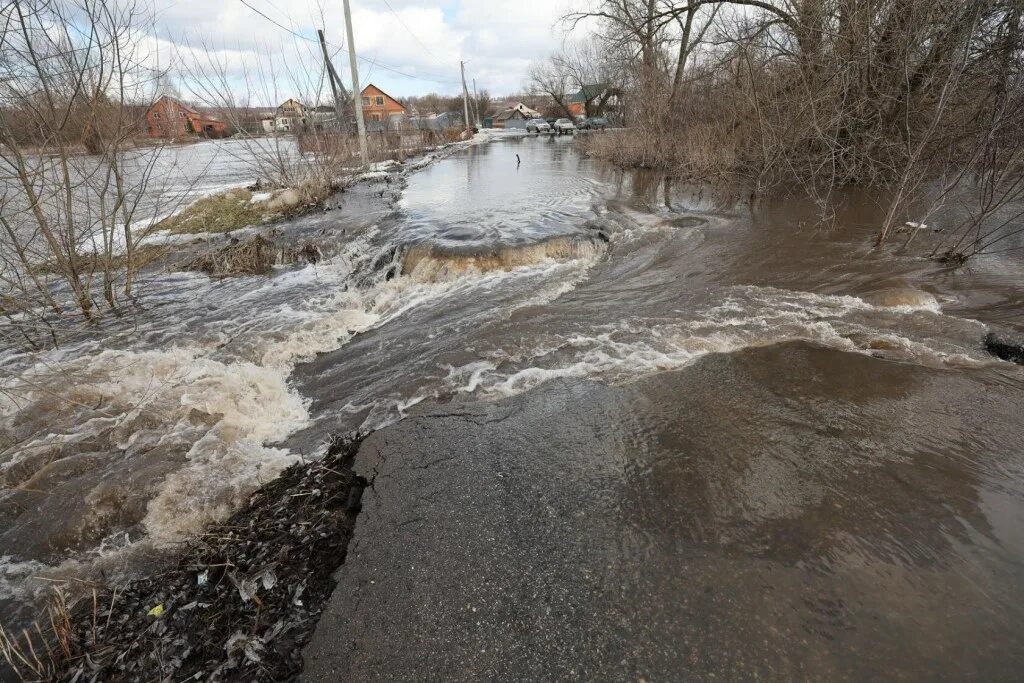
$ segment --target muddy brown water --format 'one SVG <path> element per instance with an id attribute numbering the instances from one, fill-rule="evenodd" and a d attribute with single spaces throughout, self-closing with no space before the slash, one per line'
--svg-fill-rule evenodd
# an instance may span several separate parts
<path id="1" fill-rule="evenodd" d="M 618 561 L 644 563 L 646 543 L 668 543 L 704 556 L 756 559 L 756 577 L 723 577 L 720 593 L 749 606 L 744 586 L 778 577 L 776 612 L 757 614 L 762 629 L 777 620 L 815 640 L 816 623 L 839 624 L 845 611 L 812 591 L 823 575 L 851 583 L 846 599 L 870 605 L 876 626 L 857 620 L 860 648 L 883 643 L 896 656 L 901 646 L 967 660 L 961 671 L 998 672 L 1022 657 L 1024 542 L 1024 370 L 986 355 L 980 344 L 986 329 L 1024 333 L 1024 266 L 1013 252 L 984 256 L 956 270 L 923 257 L 942 233 L 922 232 L 908 249 L 870 247 L 884 209 L 866 197 L 851 197 L 828 229 L 818 227 L 812 204 L 796 202 L 751 206 L 743 196 L 672 184 L 653 174 L 620 172 L 581 157 L 568 139 L 505 138 L 463 150 L 406 176 L 365 182 L 332 200 L 332 210 L 279 227 L 295 239 L 319 238 L 330 258 L 316 266 L 281 268 L 271 277 L 213 281 L 194 273 L 161 274 L 147 284 L 140 314 L 43 356 L 5 350 L 6 392 L 0 399 L 4 492 L 0 505 L 1 585 L 11 619 L 54 578 L 132 575 L 187 534 L 235 509 L 255 487 L 301 457 L 317 457 L 328 433 L 381 428 L 437 403 L 504 400 L 542 390 L 547 381 L 590 381 L 631 392 L 642 385 L 643 403 L 619 405 L 615 432 L 593 436 L 628 445 L 629 459 L 617 465 L 629 478 L 612 507 L 637 535 Z M 657 553 L 657 570 L 643 569 L 663 600 L 672 600 L 676 553 Z M 691 371 L 715 354 L 736 358 L 733 375 Z M 944 609 L 958 602 L 979 628 L 952 629 Z M 931 225 L 955 224 L 953 209 L 928 218 Z M 909 610 L 916 619 L 896 625 L 885 616 Z M 770 350 L 795 344 L 809 350 L 799 355 Z M 829 636 L 810 651 L 828 653 Z M 703 565 L 710 584 L 717 563 Z"/>

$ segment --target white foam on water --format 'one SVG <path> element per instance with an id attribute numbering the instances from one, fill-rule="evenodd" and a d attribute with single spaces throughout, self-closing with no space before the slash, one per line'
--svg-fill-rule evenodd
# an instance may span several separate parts
<path id="1" fill-rule="evenodd" d="M 25 596 L 26 579 L 39 575 L 47 568 L 45 564 L 35 561 L 21 561 L 9 555 L 2 555 L 0 559 L 0 595 L 7 596 Z"/>
<path id="2" fill-rule="evenodd" d="M 201 350 L 185 347 L 166 350 L 135 351 L 109 350 L 56 365 L 43 362 L 23 373 L 15 386 L 7 382 L 3 414 L 8 417 L 21 406 L 47 405 L 46 425 L 58 430 L 37 436 L 23 446 L 16 456 L 0 467 L 5 473 L 31 454 L 66 447 L 69 443 L 96 440 L 130 458 L 156 448 L 175 446 L 184 451 L 184 464 L 178 472 L 166 478 L 151 503 L 143 524 L 156 542 L 172 542 L 229 512 L 261 482 L 275 477 L 296 458 L 284 450 L 266 447 L 307 424 L 309 417 L 304 400 L 287 385 L 287 371 L 243 362 L 226 363 L 203 357 Z"/>
<path id="3" fill-rule="evenodd" d="M 499 270 L 437 282 L 418 283 L 406 277 L 396 279 L 374 290 L 377 294 L 372 300 L 373 309 L 379 317 L 379 324 L 397 317 L 411 308 L 434 300 L 441 305 L 473 295 L 473 291 L 501 289 L 512 286 L 516 281 L 527 281 L 531 284 L 524 297 L 508 303 L 500 310 L 491 313 L 508 317 L 521 308 L 547 303 L 572 290 L 582 281 L 593 264 L 593 260 L 583 259 L 568 262 L 549 259 L 528 266 L 523 266 L 507 271 Z M 409 409 L 426 400 L 438 397 L 442 390 L 441 385 L 432 385 L 411 396 L 384 396 L 362 403 L 347 403 L 342 410 L 351 414 L 367 412 L 359 428 L 363 433 L 379 429 L 406 417 Z M 483 363 L 481 372 L 494 367 L 489 363 Z M 450 377 L 442 385 L 455 381 Z"/>
<path id="4" fill-rule="evenodd" d="M 165 548 L 238 510 L 252 492 L 299 458 L 276 444 L 310 424 L 308 404 L 287 381 L 295 364 L 344 345 L 356 334 L 386 323 L 430 301 L 470 296 L 478 288 L 505 288 L 513 279 L 534 278 L 510 307 L 547 302 L 571 289 L 585 274 L 591 259 L 568 261 L 551 258 L 507 270 L 475 271 L 436 280 L 402 276 L 388 280 L 378 273 L 377 281 L 356 289 L 356 276 L 382 254 L 369 246 L 376 229 L 371 229 L 336 256 L 319 264 L 280 272 L 272 278 L 251 278 L 251 287 L 231 285 L 233 299 L 227 307 L 219 298 L 215 315 L 207 321 L 202 307 L 186 309 L 190 316 L 157 319 L 138 332 L 156 346 L 146 350 L 102 349 L 95 339 L 39 355 L 33 365 L 0 383 L 0 429 L 31 415 L 38 432 L 0 466 L 0 477 L 11 477 L 12 486 L 30 486 L 34 476 L 47 476 L 46 452 L 55 463 L 81 450 L 102 454 L 110 473 L 96 489 L 76 492 L 86 504 L 88 520 L 66 525 L 73 534 L 78 525 L 92 533 L 124 534 L 124 516 L 106 508 L 120 505 L 124 496 L 143 510 L 141 518 L 127 521 L 146 533 L 124 544 L 78 552 L 53 565 L 31 564 L 33 576 L 87 576 L 147 547 Z M 435 394 L 428 392 L 410 397 L 385 398 L 374 403 L 366 426 L 380 426 L 401 418 L 413 406 Z M 196 274 L 167 276 L 171 287 L 205 297 L 219 285 Z M 132 489 L 132 469 L 153 467 L 154 459 L 163 466 L 158 477 Z M 7 594 L 14 576 L 30 566 L 10 564 L 11 583 L 0 580 L 0 590 Z"/>
<path id="5" fill-rule="evenodd" d="M 551 379 L 568 377 L 595 378 L 611 382 L 627 381 L 657 372 L 681 368 L 710 353 L 729 353 L 743 349 L 792 341 L 808 341 L 846 352 L 880 354 L 935 367 L 958 367 L 991 364 L 991 360 L 971 353 L 969 349 L 933 340 L 914 340 L 870 323 L 870 316 L 899 316 L 934 310 L 929 307 L 879 307 L 853 296 L 829 295 L 750 286 L 734 288 L 721 302 L 700 311 L 692 318 L 672 322 L 636 320 L 606 326 L 592 334 L 578 334 L 553 341 L 549 340 L 522 359 L 509 359 L 503 353 L 449 370 L 443 384 L 447 392 L 457 395 L 475 394 L 483 398 L 499 398 L 518 394 Z M 957 323 L 970 327 L 974 321 L 956 319 Z"/>
<path id="6" fill-rule="evenodd" d="M 919 302 L 884 307 L 898 312 L 907 313 L 920 311 L 938 314 L 942 314 L 942 307 L 935 297 L 926 293 L 922 293 L 923 295 Z M 884 306 L 877 306 L 880 308 Z"/>

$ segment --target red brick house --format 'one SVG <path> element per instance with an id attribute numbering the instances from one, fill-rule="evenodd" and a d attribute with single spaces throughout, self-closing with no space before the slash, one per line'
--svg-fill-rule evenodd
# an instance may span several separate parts
<path id="1" fill-rule="evenodd" d="M 212 138 L 224 137 L 226 133 L 226 124 L 217 119 L 202 113 L 174 98 L 163 94 L 145 113 L 147 132 L 150 137 L 177 139 L 195 135 Z"/>

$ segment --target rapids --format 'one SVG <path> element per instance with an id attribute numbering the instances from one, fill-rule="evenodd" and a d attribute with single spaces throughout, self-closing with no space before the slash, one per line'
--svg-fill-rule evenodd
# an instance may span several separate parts
<path id="1" fill-rule="evenodd" d="M 3 617 L 13 619 L 53 579 L 131 576 L 183 538 L 236 509 L 254 489 L 300 459 L 318 457 L 329 434 L 378 429 L 402 419 L 417 403 L 473 399 L 488 401 L 523 393 L 552 378 L 576 377 L 617 385 L 688 366 L 702 356 L 803 341 L 832 352 L 830 363 L 840 368 L 851 353 L 927 368 L 939 382 L 1024 388 L 1024 370 L 987 354 L 980 343 L 988 328 L 1022 331 L 1024 270 L 1012 254 L 987 257 L 956 271 L 922 257 L 930 235 L 909 251 L 869 248 L 882 211 L 868 200 L 852 201 L 831 229 L 811 228 L 810 208 L 796 202 L 753 207 L 736 197 L 676 186 L 652 175 L 611 170 L 581 157 L 569 139 L 506 138 L 461 151 L 406 176 L 377 174 L 331 199 L 327 211 L 275 227 L 290 239 L 316 239 L 327 257 L 317 265 L 278 267 L 272 275 L 213 280 L 199 273 L 161 272 L 148 277 L 139 311 L 46 354 L 3 349 L 0 385 L 0 583 Z M 976 455 L 979 477 L 969 485 L 1000 497 L 985 544 L 959 550 L 964 560 L 997 572 L 1024 560 L 1018 529 L 1024 525 L 1024 419 L 1011 431 L 963 435 L 955 448 L 932 443 L 940 458 Z M 863 431 L 888 428 L 865 410 Z M 871 402 L 870 388 L 852 398 L 851 410 Z"/>

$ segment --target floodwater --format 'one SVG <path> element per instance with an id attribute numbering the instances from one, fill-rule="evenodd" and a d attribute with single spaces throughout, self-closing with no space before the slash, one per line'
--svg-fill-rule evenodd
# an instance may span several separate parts
<path id="1" fill-rule="evenodd" d="M 302 457 L 316 457 L 330 433 L 377 429 L 401 420 L 416 404 L 499 400 L 537 390 L 555 378 L 590 380 L 631 393 L 594 437 L 622 444 L 619 499 L 607 509 L 635 528 L 640 547 L 619 546 L 616 567 L 649 561 L 642 572 L 663 605 L 671 603 L 682 558 L 726 556 L 757 559 L 749 574 L 724 576 L 720 632 L 746 611 L 762 625 L 744 637 L 766 637 L 774 620 L 806 635 L 809 661 L 846 627 L 858 632 L 858 653 L 884 644 L 887 658 L 901 649 L 961 658 L 961 670 L 1004 674 L 1024 658 L 1024 412 L 1019 408 L 1024 369 L 989 356 L 980 345 L 987 329 L 1024 332 L 1024 268 L 1013 252 L 982 258 L 955 270 L 921 257 L 940 236 L 926 231 L 906 250 L 869 246 L 884 210 L 863 199 L 852 200 L 828 230 L 816 227 L 812 208 L 790 202 L 752 208 L 743 197 L 678 186 L 652 175 L 617 172 L 583 158 L 568 139 L 509 138 L 470 147 L 406 176 L 365 182 L 332 199 L 330 210 L 277 228 L 287 236 L 319 239 L 330 258 L 314 266 L 281 268 L 272 276 L 213 281 L 196 273 L 159 274 L 145 285 L 142 311 L 51 353 L 30 356 L 9 350 L 0 358 L 10 371 L 0 394 L 0 555 L 0 583 L 9 617 L 50 578 L 128 575 L 205 523 L 228 516 L 253 489 Z M 721 372 L 693 370 L 712 353 L 731 361 Z M 776 591 L 770 611 L 743 591 Z M 709 584 L 717 564 L 702 566 Z M 722 665 L 721 671 L 766 672 Z"/>
<path id="2" fill-rule="evenodd" d="M 302 160 L 292 138 L 252 138 L 208 141 L 193 144 L 144 146 L 124 152 L 119 169 L 125 176 L 124 201 L 131 211 L 136 231 L 180 210 L 197 199 L 232 188 L 247 186 L 258 180 L 280 182 L 283 176 L 301 178 Z M 68 158 L 72 209 L 80 222 L 76 236 L 81 250 L 102 249 L 103 241 L 101 223 L 120 211 L 111 209 L 113 191 L 107 174 L 108 168 L 99 156 L 78 155 Z M 27 198 L 14 177 L 0 176 L 0 191 L 4 215 L 25 245 L 30 259 L 43 258 L 38 252 L 45 253 L 35 242 L 41 239 Z M 48 184 L 46 178 L 59 176 L 63 171 L 56 157 L 31 155 L 26 158 L 27 170 L 40 186 L 36 190 L 45 213 L 58 217 L 65 211 L 68 200 L 61 183 Z M 0 275 L 14 277 L 13 260 L 3 259 L 0 263 Z M 116 245 L 122 238 L 118 229 L 114 236 Z M 1 246 L 11 248 L 5 235 Z"/>

